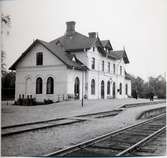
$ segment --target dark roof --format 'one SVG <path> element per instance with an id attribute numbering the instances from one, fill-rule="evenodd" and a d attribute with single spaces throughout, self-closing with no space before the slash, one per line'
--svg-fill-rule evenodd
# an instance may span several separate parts
<path id="1" fill-rule="evenodd" d="M 125 79 L 130 80 L 132 79 L 130 78 L 132 78 L 130 74 L 128 74 L 125 70 Z"/>
<path id="2" fill-rule="evenodd" d="M 104 47 L 110 49 L 108 50 L 113 50 L 112 46 L 109 40 L 101 40 L 101 42 L 103 46 Z"/>
<path id="3" fill-rule="evenodd" d="M 59 44 L 59 43 L 63 46 L 66 51 L 80 50 L 92 48 L 91 47 L 94 41 L 90 40 L 89 37 L 86 36 L 77 32 L 74 32 L 72 36 L 66 36 L 68 35 L 61 36 L 61 37 L 54 40 L 49 43 L 54 44 Z"/>
<path id="4" fill-rule="evenodd" d="M 116 60 L 118 60 L 122 58 L 123 58 L 123 59 L 126 64 L 129 63 L 129 60 L 126 54 L 126 51 L 124 50 L 119 50 L 113 51 L 114 50 L 110 51 L 108 56 Z"/>
<path id="5" fill-rule="evenodd" d="M 72 53 L 69 52 L 74 52 L 81 51 L 89 49 L 94 46 L 97 47 L 98 51 L 104 56 L 107 56 L 115 60 L 119 60 L 119 59 L 123 58 L 125 63 L 129 63 L 129 59 L 128 58 L 125 50 L 123 50 L 113 51 L 111 44 L 109 40 L 102 40 L 102 42 L 98 36 L 95 38 L 91 38 L 79 33 L 74 31 L 70 34 L 66 34 L 52 41 L 48 42 L 43 41 L 38 39 L 32 43 L 28 49 L 23 53 L 9 69 L 14 70 L 15 70 L 17 64 L 29 51 L 36 43 L 40 43 L 41 44 L 58 58 L 66 65 L 71 68 L 73 67 L 80 70 L 84 70 L 88 68 L 87 67 L 83 67 L 82 61 L 78 61 L 78 60 L 75 62 L 71 60 L 72 58 Z M 104 48 L 109 48 L 110 52 L 106 52 Z"/>
<path id="6" fill-rule="evenodd" d="M 16 61 L 9 69 L 11 70 L 15 70 L 18 63 L 30 50 L 31 49 L 38 43 L 40 43 L 41 44 L 53 54 L 64 63 L 67 67 L 76 69 L 81 70 L 86 70 L 88 69 L 85 65 L 83 66 L 82 62 L 78 62 L 78 61 L 75 62 L 71 60 L 73 56 L 68 53 L 64 51 L 63 51 L 61 47 L 56 45 L 53 43 L 48 43 L 44 41 L 38 39 L 34 41 L 27 50 L 23 53 L 22 54 Z"/>

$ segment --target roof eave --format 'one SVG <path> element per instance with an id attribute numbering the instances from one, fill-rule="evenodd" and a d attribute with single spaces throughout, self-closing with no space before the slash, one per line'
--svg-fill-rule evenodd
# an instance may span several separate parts
<path id="1" fill-rule="evenodd" d="M 22 53 L 18 59 L 14 62 L 12 66 L 9 67 L 9 70 L 16 70 L 16 66 L 21 59 L 26 55 L 29 50 L 33 48 L 34 45 L 38 42 L 40 42 L 37 38 L 26 50 Z"/>

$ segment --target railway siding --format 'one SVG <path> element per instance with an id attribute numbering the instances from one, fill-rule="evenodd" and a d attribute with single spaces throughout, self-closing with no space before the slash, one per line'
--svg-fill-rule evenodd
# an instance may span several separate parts
<path id="1" fill-rule="evenodd" d="M 131 152 L 138 147 L 145 143 L 153 137 L 154 137 L 163 131 L 166 130 L 166 124 L 164 120 L 165 120 L 167 115 L 163 114 L 161 115 L 153 118 L 143 122 L 130 127 L 113 132 L 86 142 L 81 143 L 70 148 L 70 147 L 64 150 L 56 151 L 55 153 L 51 153 L 44 156 L 121 156 Z M 140 130 L 142 134 L 138 133 L 134 133 L 134 132 L 134 131 Z M 145 131 L 149 132 L 148 133 L 144 135 Z M 130 133 L 130 129 L 131 131 L 132 129 L 133 133 Z"/>

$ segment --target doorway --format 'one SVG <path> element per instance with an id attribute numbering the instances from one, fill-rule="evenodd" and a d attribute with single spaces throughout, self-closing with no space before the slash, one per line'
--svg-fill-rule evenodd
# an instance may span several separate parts
<path id="1" fill-rule="evenodd" d="M 102 79 L 101 84 L 101 99 L 104 99 L 105 94 L 104 89 L 104 81 Z"/>
<path id="2" fill-rule="evenodd" d="M 113 98 L 115 98 L 115 82 L 113 82 Z"/>
<path id="3" fill-rule="evenodd" d="M 79 99 L 80 97 L 80 82 L 78 77 L 75 78 L 74 89 L 74 95 L 75 99 Z"/>

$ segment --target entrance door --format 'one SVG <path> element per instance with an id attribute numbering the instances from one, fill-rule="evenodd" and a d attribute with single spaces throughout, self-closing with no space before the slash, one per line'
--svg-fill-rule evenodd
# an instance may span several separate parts
<path id="1" fill-rule="evenodd" d="M 104 99 L 104 94 L 105 96 L 104 91 L 104 81 L 101 81 L 101 98 Z"/>
<path id="2" fill-rule="evenodd" d="M 80 87 L 79 89 L 80 85 L 79 78 L 77 77 L 75 78 L 74 89 L 74 95 L 75 99 L 79 99 L 80 97 L 80 92 L 79 94 L 80 90 Z"/>
<path id="3" fill-rule="evenodd" d="M 115 82 L 113 82 L 113 98 L 115 98 Z"/>

